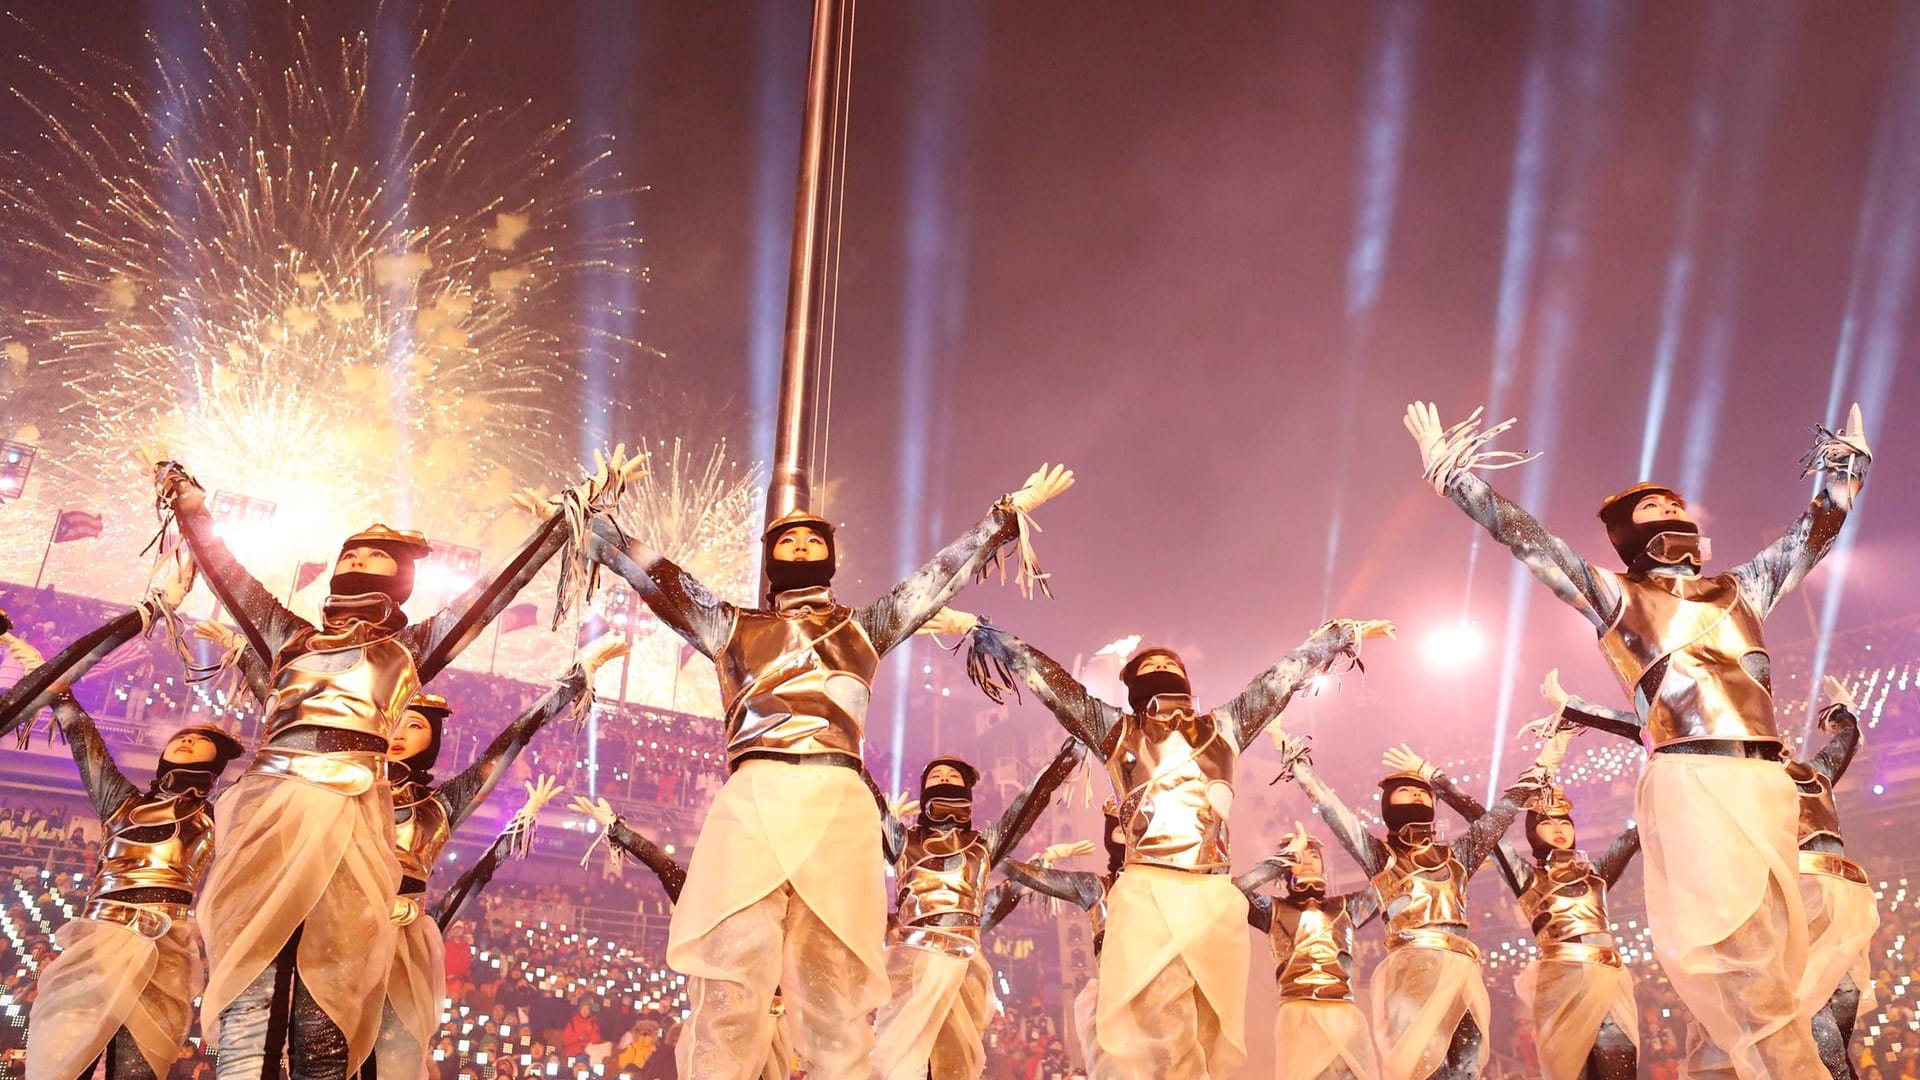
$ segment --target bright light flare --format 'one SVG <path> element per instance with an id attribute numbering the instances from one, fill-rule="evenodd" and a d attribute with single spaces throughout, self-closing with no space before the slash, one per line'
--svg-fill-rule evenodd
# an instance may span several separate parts
<path id="1" fill-rule="evenodd" d="M 1487 644 L 1485 636 L 1475 623 L 1463 621 L 1437 625 L 1425 635 L 1421 645 L 1422 656 L 1430 667 L 1440 670 L 1456 670 L 1467 666 L 1478 660 L 1486 653 Z"/>

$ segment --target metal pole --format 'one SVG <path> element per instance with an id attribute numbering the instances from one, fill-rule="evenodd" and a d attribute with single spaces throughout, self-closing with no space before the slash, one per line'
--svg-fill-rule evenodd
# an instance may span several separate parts
<path id="1" fill-rule="evenodd" d="M 813 434 L 813 405 L 818 390 L 813 347 L 818 279 L 823 265 L 822 228 L 827 192 L 824 167 L 830 152 L 829 111 L 844 82 L 838 66 L 849 0 L 815 0 L 799 165 L 776 434 L 766 513 L 768 523 L 797 508 L 810 508 Z"/>
<path id="2" fill-rule="evenodd" d="M 51 549 L 58 534 L 59 524 L 65 510 L 57 510 L 54 526 L 50 532 L 48 541 L 43 552 L 43 558 L 36 573 L 34 592 L 39 590 L 50 555 Z"/>

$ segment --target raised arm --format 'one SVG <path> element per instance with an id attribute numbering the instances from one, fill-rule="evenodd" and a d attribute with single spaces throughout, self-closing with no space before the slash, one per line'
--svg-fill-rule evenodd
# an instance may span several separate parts
<path id="1" fill-rule="evenodd" d="M 1611 708 L 1577 696 L 1569 696 L 1561 713 L 1563 720 L 1587 728 L 1607 733 L 1637 743 L 1641 740 L 1642 724 L 1640 719 L 1634 712 Z"/>
<path id="2" fill-rule="evenodd" d="M 441 897 L 429 908 L 428 913 L 443 935 L 456 920 L 469 911 L 481 892 L 489 884 L 498 868 L 508 857 L 514 840 L 510 831 L 497 836 L 489 847 L 473 865 L 463 872 Z"/>
<path id="3" fill-rule="evenodd" d="M 1342 658 L 1357 658 L 1361 639 L 1368 626 L 1381 626 L 1348 620 L 1335 620 L 1319 628 L 1301 646 L 1286 654 L 1228 703 L 1215 710 L 1215 715 L 1234 733 L 1240 749 L 1244 750 L 1283 712 L 1298 689 L 1310 679 L 1327 671 Z M 1380 632 L 1391 634 L 1390 625 Z"/>
<path id="4" fill-rule="evenodd" d="M 1594 871 L 1611 887 L 1617 883 L 1631 861 L 1640 849 L 1640 836 L 1637 824 L 1631 825 L 1613 841 L 1594 864 Z"/>
<path id="5" fill-rule="evenodd" d="M 70 685 L 111 653 L 137 636 L 146 623 L 139 607 L 125 612 L 73 642 L 50 660 L 34 665 L 21 660 L 27 672 L 0 697 L 0 739 L 33 720 L 41 708 L 52 704 L 58 686 Z M 9 651 L 31 659 L 31 646 L 17 638 Z"/>
<path id="6" fill-rule="evenodd" d="M 686 870 L 657 844 L 630 828 L 623 819 L 617 818 L 607 828 L 607 841 L 646 866 L 658 878 L 670 901 L 677 905 L 686 879 Z"/>
<path id="7" fill-rule="evenodd" d="M 1007 918 L 1017 907 L 1026 891 L 1018 882 L 1010 879 L 1002 881 L 990 889 L 983 906 L 981 928 L 983 933 L 990 931 Z"/>
<path id="8" fill-rule="evenodd" d="M 1369 885 L 1360 889 L 1339 895 L 1337 899 L 1345 905 L 1345 909 L 1355 928 L 1361 928 L 1379 914 L 1381 908 L 1378 892 Z"/>
<path id="9" fill-rule="evenodd" d="M 1470 877 L 1475 874 L 1493 852 L 1519 812 L 1521 803 L 1540 789 L 1543 777 L 1538 770 L 1530 769 L 1501 795 L 1492 808 L 1471 823 L 1462 838 L 1451 846 Z"/>
<path id="10" fill-rule="evenodd" d="M 162 463 L 155 476 L 161 503 L 170 509 L 194 559 L 208 584 L 253 649 L 271 665 L 282 647 L 297 633 L 312 626 L 289 610 L 234 557 L 215 531 L 212 517 L 205 504 L 205 492 L 178 464 Z"/>
<path id="11" fill-rule="evenodd" d="M 1850 412 L 1847 426 L 1837 433 L 1818 427 L 1815 445 L 1803 461 L 1806 475 L 1820 474 L 1820 488 L 1806 511 L 1787 529 L 1784 535 L 1733 571 L 1746 597 L 1763 616 L 1789 591 L 1795 587 L 1832 549 L 1864 481 L 1871 454 L 1866 442 L 1858 404 Z"/>
<path id="12" fill-rule="evenodd" d="M 1063 870 L 1033 862 L 1009 859 L 1000 867 L 1010 879 L 1031 890 L 1075 905 L 1084 910 L 1092 910 L 1104 897 L 1104 889 L 1098 875 L 1089 872 Z"/>
<path id="13" fill-rule="evenodd" d="M 1072 776 L 1084 757 L 1083 747 L 1076 739 L 1068 738 L 1045 769 L 1032 780 L 1009 804 L 988 836 L 989 867 L 997 867 L 1031 830 L 1056 790 Z"/>
<path id="14" fill-rule="evenodd" d="M 1004 502 L 995 506 L 974 526 L 882 596 L 856 610 L 854 616 L 878 652 L 884 654 L 912 635 L 918 627 L 947 604 L 969 581 L 980 573 L 1000 547 L 1015 538 L 1017 517 Z"/>
<path id="15" fill-rule="evenodd" d="M 589 548 L 590 557 L 624 579 L 664 624 L 672 629 L 702 654 L 712 659 L 723 649 L 733 630 L 737 609 L 731 604 L 716 597 L 691 574 L 639 540 L 626 538 L 608 517 L 595 518 Z"/>
<path id="16" fill-rule="evenodd" d="M 996 684 L 980 675 L 984 665 L 993 665 L 1031 691 L 1056 717 L 1066 731 L 1103 758 L 1109 747 L 1109 742 L 1122 717 L 1121 711 L 1091 695 L 1067 670 L 1051 658 L 1012 635 L 982 620 L 971 630 L 970 676 L 997 701 Z"/>
<path id="17" fill-rule="evenodd" d="M 1293 765 L 1293 777 L 1314 804 L 1336 839 L 1370 878 L 1380 873 L 1387 863 L 1388 855 L 1385 844 L 1369 833 L 1351 811 L 1322 779 L 1310 763 L 1300 760 Z"/>
<path id="18" fill-rule="evenodd" d="M 1471 824 L 1486 815 L 1488 809 L 1442 770 L 1433 769 L 1430 779 L 1436 794 L 1449 806 Z M 1516 896 L 1522 894 L 1530 883 L 1533 871 L 1532 865 L 1503 835 L 1498 841 L 1494 854 L 1497 869 Z"/>
<path id="19" fill-rule="evenodd" d="M 511 604 L 516 596 L 569 541 L 571 536 L 565 512 L 557 512 L 541 523 L 511 556 L 428 619 L 408 626 L 402 633 L 404 641 L 413 649 L 421 683 L 429 682 L 482 633 L 487 625 Z"/>
<path id="20" fill-rule="evenodd" d="M 1528 456 L 1484 449 L 1488 442 L 1511 426 L 1512 420 L 1480 430 L 1480 409 L 1452 428 L 1443 428 L 1434 404 L 1417 402 L 1408 407 L 1403 423 L 1420 448 L 1425 480 L 1480 525 L 1528 568 L 1531 574 L 1564 602 L 1584 613 L 1599 631 L 1608 628 L 1622 601 L 1613 577 L 1598 571 L 1524 509 L 1494 491 L 1473 469 L 1505 467 L 1522 463 Z"/>
<path id="21" fill-rule="evenodd" d="M 69 692 L 54 695 L 53 704 L 54 717 L 67 739 L 80 776 L 98 816 L 104 820 L 128 798 L 140 792 L 120 771 L 91 717 Z"/>
<path id="22" fill-rule="evenodd" d="M 583 664 L 577 665 L 558 681 L 552 689 L 498 734 L 466 769 L 436 787 L 434 797 L 446 808 L 451 827 L 456 828 L 488 797 L 521 751 L 542 728 L 555 717 L 571 711 L 589 691 L 591 677 L 583 656 Z"/>
<path id="23" fill-rule="evenodd" d="M 979 522 L 880 598 L 858 609 L 854 616 L 878 652 L 884 654 L 909 637 L 972 580 L 983 575 L 1007 543 L 1019 541 L 1017 583 L 1028 593 L 1034 583 L 1046 590 L 1045 575 L 1037 571 L 1026 535 L 1028 515 L 1072 486 L 1074 475 L 1062 466 L 1041 465 L 1020 488 L 997 502 Z"/>
<path id="24" fill-rule="evenodd" d="M 1826 707 L 1819 715 L 1820 729 L 1831 733 L 1828 743 L 1810 760 L 1809 765 L 1826 778 L 1832 785 L 1837 786 L 1850 766 L 1861 744 L 1861 730 L 1856 711 L 1849 703 L 1836 702 Z"/>
<path id="25" fill-rule="evenodd" d="M 1247 922 L 1251 928 L 1264 934 L 1271 933 L 1273 900 L 1271 896 L 1259 891 L 1248 891 L 1242 888 L 1248 900 Z M 1236 878 L 1236 886 L 1240 882 Z"/>

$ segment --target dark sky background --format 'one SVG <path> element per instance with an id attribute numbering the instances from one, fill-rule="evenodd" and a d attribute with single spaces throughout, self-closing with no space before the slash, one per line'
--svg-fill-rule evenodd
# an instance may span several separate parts
<path id="1" fill-rule="evenodd" d="M 850 598 L 866 598 L 964 526 L 1042 460 L 1070 463 L 1081 482 L 1040 518 L 1056 599 L 1028 604 L 996 585 L 961 599 L 1064 659 L 1135 632 L 1189 652 L 1204 702 L 1223 699 L 1330 614 L 1396 619 L 1403 639 L 1370 650 L 1364 691 L 1333 704 L 1392 734 L 1478 729 L 1496 715 L 1505 673 L 1521 721 L 1545 667 L 1596 696 L 1610 691 L 1584 623 L 1523 581 L 1531 614 L 1514 624 L 1506 555 L 1483 550 L 1469 588 L 1470 524 L 1419 482 L 1417 453 L 1399 423 L 1407 401 L 1434 398 L 1450 421 L 1483 402 L 1521 422 L 1502 445 L 1546 455 L 1496 479 L 1585 552 L 1611 563 L 1594 511 L 1602 497 L 1639 479 L 1652 390 L 1663 367 L 1669 389 L 1650 474 L 1686 486 L 1705 512 L 1723 564 L 1745 557 L 1800 513 L 1809 494 L 1796 466 L 1817 421 L 1836 425 L 1855 396 L 1866 404 L 1878 459 L 1836 625 L 1906 616 L 1915 595 L 1912 379 L 1914 272 L 1920 229 L 1920 6 L 1723 3 L 865 4 L 859 9 L 829 461 Z M 625 361 L 613 381 L 623 399 L 747 448 L 770 436 L 764 370 L 778 344 L 807 19 L 805 4 L 575 4 L 461 0 L 441 32 L 471 42 L 453 78 L 481 100 L 518 100 L 616 137 L 653 272 L 636 331 L 665 358 Z M 191 36 L 178 4 L 17 5 L 56 42 L 138 59 L 143 31 Z M 1484 657 L 1450 669 L 1427 663 L 1421 643 L 1464 613 L 1488 639 Z M 1774 620 L 1775 643 L 1811 636 L 1835 576 L 1825 569 Z M 332 3 L 312 16 L 326 30 L 382 26 L 371 6 Z M 1500 662 L 1511 625 L 1518 657 Z"/>

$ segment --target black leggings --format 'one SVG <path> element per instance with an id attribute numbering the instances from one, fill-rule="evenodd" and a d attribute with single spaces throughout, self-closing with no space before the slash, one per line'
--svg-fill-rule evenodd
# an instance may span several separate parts
<path id="1" fill-rule="evenodd" d="M 1428 1076 L 1427 1080 L 1470 1080 L 1480 1075 L 1479 1054 L 1483 1035 L 1470 1014 L 1463 1015 L 1455 1029 L 1449 1044 L 1445 1063 Z"/>
<path id="2" fill-rule="evenodd" d="M 1633 1080 L 1637 1075 L 1637 1048 L 1622 1029 L 1610 1017 L 1602 1023 L 1581 1075 L 1582 1080 Z"/>
<path id="3" fill-rule="evenodd" d="M 276 959 L 273 1009 L 269 1024 L 262 1080 L 279 1080 L 279 1061 L 284 1050 L 291 1080 L 347 1080 L 348 1039 L 319 1006 L 298 974 L 296 959 L 301 934 L 297 929 Z"/>
<path id="4" fill-rule="evenodd" d="M 126 1028 L 122 1027 L 115 1034 L 103 1054 L 106 1080 L 158 1080 L 131 1034 Z M 93 1072 L 89 1068 L 87 1076 Z"/>
<path id="5" fill-rule="evenodd" d="M 1813 1016 L 1813 1035 L 1822 1060 L 1834 1080 L 1856 1080 L 1858 1075 L 1848 1053 L 1861 995 L 1850 976 L 1841 983 L 1824 1007 Z"/>

